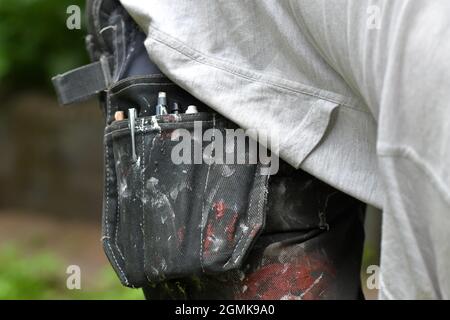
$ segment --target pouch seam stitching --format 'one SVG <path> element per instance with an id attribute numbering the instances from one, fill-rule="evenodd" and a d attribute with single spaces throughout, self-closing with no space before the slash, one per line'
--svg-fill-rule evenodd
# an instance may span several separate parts
<path id="1" fill-rule="evenodd" d="M 228 265 L 230 263 L 233 256 L 238 249 L 239 245 L 245 237 L 245 234 L 242 234 L 231 255 L 230 259 L 226 262 L 224 266 Z M 241 249 L 241 252 L 240 252 L 235 260 L 236 261 L 238 261 L 241 257 L 243 255 L 243 251 Z M 261 200 L 261 195 L 260 195 L 258 203 L 258 210 L 260 214 L 263 210 L 263 208 L 259 208 L 259 204 Z M 247 246 L 248 241 L 250 241 L 251 237 L 249 236 L 245 241 L 243 249 L 244 248 Z M 248 234 L 248 235 L 251 235 L 254 231 L 256 228 L 254 225 Z M 257 169 L 256 171 L 255 169 L 255 175 L 259 174 L 258 173 L 258 168 L 260 167 L 258 164 Z"/>
<path id="2" fill-rule="evenodd" d="M 127 278 L 118 261 L 111 246 L 111 244 L 109 240 L 110 239 L 108 218 L 109 210 L 109 180 L 110 172 L 109 174 L 110 169 L 109 150 L 108 140 L 107 142 L 106 140 L 106 152 L 107 172 L 106 176 L 107 180 L 106 187 L 106 212 L 105 216 L 107 239 L 105 239 L 106 242 L 111 252 L 113 258 L 115 262 L 127 285 L 131 285 Z M 116 226 L 118 225 L 118 221 L 116 221 Z"/>
<path id="3" fill-rule="evenodd" d="M 143 269 L 144 275 L 148 282 L 152 283 L 149 276 L 147 272 L 146 257 L 146 250 L 145 227 L 145 210 L 144 203 L 141 199 L 142 203 L 142 225 L 141 230 L 143 238 L 143 251 L 144 255 L 143 260 Z M 142 187 L 141 191 L 142 193 L 141 197 L 144 197 L 145 191 L 145 177 L 144 173 L 145 169 L 145 141 L 144 132 L 142 135 L 142 151 L 141 155 L 142 157 L 141 161 L 142 165 L 142 177 L 141 181 L 142 183 Z M 150 165 L 151 157 L 151 153 L 150 151 L 149 158 L 149 163 Z M 150 150 L 153 148 L 154 139 L 153 141 L 152 139 L 152 146 Z M 143 126 L 144 120 L 142 117 L 142 128 Z"/>

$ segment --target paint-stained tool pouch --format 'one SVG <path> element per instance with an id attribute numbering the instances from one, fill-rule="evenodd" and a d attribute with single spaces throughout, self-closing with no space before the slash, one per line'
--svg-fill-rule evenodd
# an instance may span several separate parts
<path id="1" fill-rule="evenodd" d="M 168 79 L 149 58 L 144 45 L 145 35 L 117 0 L 90 0 L 86 3 L 88 28 L 86 43 L 92 63 L 56 76 L 53 81 L 61 105 L 69 105 L 97 96 L 100 100 L 106 123 L 104 139 L 105 175 L 102 242 L 107 256 L 124 285 L 132 287 L 141 287 L 149 283 L 195 275 L 221 273 L 239 267 L 264 226 L 268 175 L 261 174 L 263 167 L 256 159 L 249 142 L 244 151 L 220 138 L 226 136 L 226 129 L 236 129 L 235 125 L 216 114 L 208 107 Z M 155 116 L 159 92 L 166 92 L 170 114 L 175 102 L 180 106 L 179 114 Z M 239 155 L 243 161 L 226 164 L 209 160 L 219 158 L 221 153 L 224 158 L 227 154 Z M 126 117 L 128 109 L 136 109 L 136 118 L 133 126 L 128 119 L 116 118 L 117 111 Z M 200 113 L 188 114 L 184 113 L 189 105 L 196 105 Z"/>
<path id="2" fill-rule="evenodd" d="M 128 286 L 139 287 L 149 282 L 156 283 L 164 280 L 202 274 L 215 274 L 238 268 L 264 226 L 268 180 L 264 167 L 257 160 L 255 142 L 246 136 L 245 153 L 238 149 L 238 140 L 226 138 L 227 129 L 237 129 L 235 125 L 215 113 L 203 113 L 143 117 L 136 120 L 134 130 L 135 156 L 133 160 L 130 124 L 128 120 L 116 121 L 107 127 L 105 137 L 109 150 L 108 171 L 105 206 L 106 233 L 103 240 L 107 254 L 123 283 Z M 238 163 L 237 154 L 241 164 L 225 164 L 227 156 L 230 163 Z"/>

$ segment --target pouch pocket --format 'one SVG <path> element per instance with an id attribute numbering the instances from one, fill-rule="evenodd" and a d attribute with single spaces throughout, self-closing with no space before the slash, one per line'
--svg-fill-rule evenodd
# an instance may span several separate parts
<path id="1" fill-rule="evenodd" d="M 127 120 L 115 122 L 108 126 L 105 135 L 113 153 L 111 170 L 115 173 L 116 179 L 109 179 L 110 188 L 116 188 L 116 212 L 105 212 L 105 217 L 110 217 L 117 225 L 109 225 L 107 230 L 116 230 L 104 236 L 105 251 L 125 285 L 139 287 L 146 283 L 195 275 L 220 273 L 240 267 L 244 258 L 264 226 L 268 180 L 261 170 L 263 166 L 256 160 L 255 148 L 250 148 L 250 140 L 246 136 L 245 153 L 238 149 L 237 140 L 227 138 L 227 129 L 237 129 L 235 125 L 215 114 L 198 113 L 193 115 L 186 114 L 138 118 L 135 129 L 135 147 L 137 155 L 136 161 L 132 160 L 130 129 Z M 242 157 L 239 165 L 234 155 L 239 153 Z M 227 155 L 232 157 L 233 161 L 227 161 Z"/>

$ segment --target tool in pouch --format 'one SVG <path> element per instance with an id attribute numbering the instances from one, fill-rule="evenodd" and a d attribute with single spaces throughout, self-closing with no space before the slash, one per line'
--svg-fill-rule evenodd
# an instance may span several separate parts
<path id="1" fill-rule="evenodd" d="M 56 77 L 53 81 L 61 104 L 70 104 L 98 94 L 105 114 L 106 124 L 104 137 L 105 173 L 103 216 L 103 244 L 106 255 L 124 285 L 132 287 L 140 287 L 165 280 L 203 274 L 216 274 L 239 268 L 264 227 L 268 181 L 268 176 L 261 174 L 262 163 L 228 164 L 203 161 L 212 156 L 208 152 L 216 134 L 226 136 L 226 129 L 239 129 L 236 125 L 216 113 L 165 77 L 149 59 L 143 44 L 145 36 L 124 10 L 119 1 L 94 0 L 88 2 L 90 24 L 87 42 L 91 58 L 97 62 Z M 184 134 L 190 155 L 185 162 L 172 161 L 181 144 L 180 131 Z M 237 152 L 237 146 L 215 145 L 223 154 Z M 209 142 L 202 139 L 208 130 L 214 133 Z M 245 149 L 245 160 L 253 159 L 252 150 Z M 195 159 L 200 149 L 202 159 Z M 200 131 L 200 139 L 195 135 Z"/>

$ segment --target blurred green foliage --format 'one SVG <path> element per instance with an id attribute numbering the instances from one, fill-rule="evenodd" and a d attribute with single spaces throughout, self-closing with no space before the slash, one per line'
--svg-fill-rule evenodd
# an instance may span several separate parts
<path id="1" fill-rule="evenodd" d="M 26 253 L 18 247 L 13 245 L 8 245 L 0 248 L 0 300 L 9 299 L 49 299 L 53 300 L 72 299 L 100 300 L 105 299 L 119 300 L 132 299 L 143 299 L 142 291 L 122 287 L 117 277 L 111 267 L 107 267 L 100 273 L 96 279 L 96 283 L 91 286 L 89 290 L 83 289 L 83 282 L 81 290 L 69 290 L 66 286 L 66 280 L 68 276 L 65 272 L 66 268 L 65 264 L 57 257 L 49 253 L 38 253 L 30 255 Z"/>
<path id="2" fill-rule="evenodd" d="M 49 89 L 51 76 L 87 62 L 88 60 L 84 45 L 85 26 L 84 17 L 82 15 L 82 30 L 69 30 L 66 26 L 66 21 L 69 16 L 66 12 L 69 5 L 79 5 L 84 13 L 84 0 L 0 0 L 0 87 L 3 91 L 7 90 L 22 89 L 29 87 Z"/>

